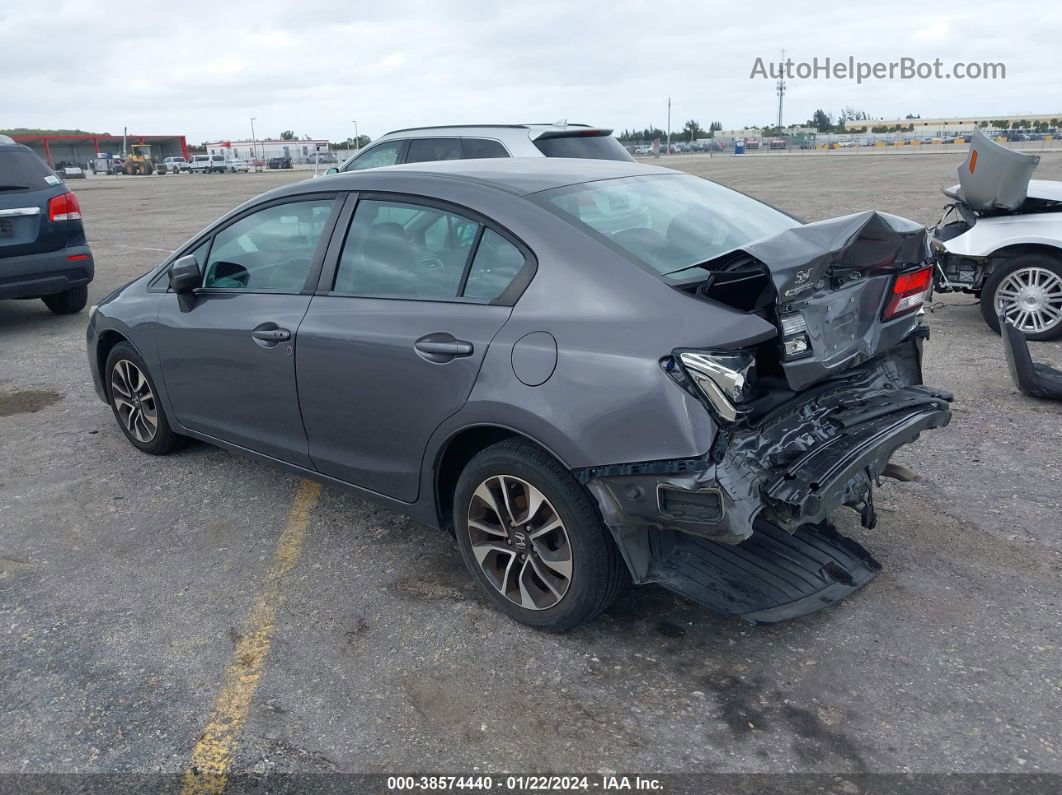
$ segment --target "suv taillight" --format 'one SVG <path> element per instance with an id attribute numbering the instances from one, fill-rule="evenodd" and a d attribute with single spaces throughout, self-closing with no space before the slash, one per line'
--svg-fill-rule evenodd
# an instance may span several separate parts
<path id="1" fill-rule="evenodd" d="M 79 202 L 76 196 L 73 192 L 67 192 L 51 198 L 48 205 L 48 210 L 49 220 L 53 222 L 60 221 L 81 220 L 82 218 Z"/>
<path id="2" fill-rule="evenodd" d="M 889 299 L 883 312 L 882 319 L 887 321 L 916 310 L 922 306 L 930 290 L 932 278 L 932 266 L 927 266 L 917 270 L 901 273 L 896 276 Z"/>

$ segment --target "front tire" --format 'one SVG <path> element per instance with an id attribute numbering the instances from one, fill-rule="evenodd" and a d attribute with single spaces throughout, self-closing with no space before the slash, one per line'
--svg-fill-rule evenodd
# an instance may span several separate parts
<path id="1" fill-rule="evenodd" d="M 119 426 L 130 443 L 139 450 L 152 455 L 166 455 L 178 448 L 185 441 L 184 437 L 173 432 L 158 397 L 158 392 L 141 357 L 130 344 L 123 342 L 114 346 L 108 356 L 104 373 L 107 396 Z"/>
<path id="2" fill-rule="evenodd" d="M 986 323 L 997 333 L 1001 331 L 998 315 L 1002 314 L 1031 341 L 1053 340 L 1062 337 L 1062 261 L 1047 254 L 1026 254 L 1009 259 L 989 276 L 983 287 L 981 297 L 981 311 Z"/>
<path id="3" fill-rule="evenodd" d="M 586 622 L 605 610 L 629 581 L 628 570 L 590 495 L 560 463 L 539 448 L 522 441 L 505 441 L 481 451 L 470 461 L 458 480 L 454 502 L 454 524 L 460 554 L 476 582 L 500 611 L 526 625 L 546 631 L 566 631 Z"/>
<path id="4" fill-rule="evenodd" d="M 87 303 L 87 285 L 81 285 L 57 294 L 42 297 L 42 300 L 49 310 L 58 315 L 73 314 L 81 311 Z"/>

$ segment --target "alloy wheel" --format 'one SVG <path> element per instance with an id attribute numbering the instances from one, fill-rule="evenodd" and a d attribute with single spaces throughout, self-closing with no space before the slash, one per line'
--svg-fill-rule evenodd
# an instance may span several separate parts
<path id="1" fill-rule="evenodd" d="M 571 584 L 573 565 L 571 544 L 562 520 L 553 506 L 541 491 L 526 481 L 510 475 L 497 475 L 486 479 L 474 491 L 468 507 L 467 524 L 473 556 L 491 585 L 514 604 L 529 610 L 542 610 L 553 607 L 563 599 Z"/>
<path id="2" fill-rule="evenodd" d="M 1062 277 L 1050 270 L 1040 267 L 1027 267 L 1016 270 L 1001 281 L 994 296 L 997 313 L 1001 314 L 1023 333 L 1041 333 L 1051 330 L 1062 323 Z"/>
<path id="3" fill-rule="evenodd" d="M 137 365 L 126 359 L 120 359 L 113 367 L 110 381 L 112 400 L 118 417 L 130 435 L 141 443 L 149 443 L 154 439 L 158 428 L 158 410 L 155 397 L 146 378 Z"/>

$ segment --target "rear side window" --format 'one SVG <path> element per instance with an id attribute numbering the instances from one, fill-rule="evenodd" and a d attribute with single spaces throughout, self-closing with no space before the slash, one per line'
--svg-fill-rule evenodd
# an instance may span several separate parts
<path id="1" fill-rule="evenodd" d="M 334 285 L 335 292 L 364 296 L 431 299 L 457 298 L 461 280 L 480 226 L 475 221 L 432 207 L 388 201 L 362 200 L 358 204 L 345 241 Z"/>
<path id="2" fill-rule="evenodd" d="M 507 150 L 497 141 L 488 139 L 468 138 L 463 138 L 462 143 L 464 158 L 469 159 L 500 158 L 509 157 Z"/>
<path id="3" fill-rule="evenodd" d="M 363 199 L 359 202 L 345 240 L 333 288 L 336 293 L 368 297 L 434 300 L 472 299 L 478 302 L 487 302 L 500 297 L 523 269 L 526 261 L 523 253 L 498 233 L 463 215 L 434 207 L 402 202 Z"/>
<path id="4" fill-rule="evenodd" d="M 60 183 L 51 170 L 31 149 L 17 148 L 0 150 L 0 190 L 38 189 Z"/>
<path id="5" fill-rule="evenodd" d="M 539 138 L 534 141 L 535 146 L 547 157 L 553 157 L 632 161 L 632 157 L 622 145 L 612 135 L 588 135 L 576 133 L 575 134 L 556 137 Z"/>
<path id="6" fill-rule="evenodd" d="M 415 139 L 411 141 L 406 158 L 406 163 L 448 160 L 459 160 L 463 158 L 460 138 L 429 138 L 427 139 Z"/>
<path id="7" fill-rule="evenodd" d="M 525 261 L 524 255 L 513 244 L 491 229 L 486 229 L 474 256 L 464 292 L 465 297 L 490 301 L 499 298 L 513 281 L 524 265 Z"/>

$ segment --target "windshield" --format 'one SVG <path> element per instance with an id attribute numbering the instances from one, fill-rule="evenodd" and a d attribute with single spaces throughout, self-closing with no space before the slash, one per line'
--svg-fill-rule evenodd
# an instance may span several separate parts
<path id="1" fill-rule="evenodd" d="M 544 193 L 543 198 L 552 207 L 560 210 L 561 216 L 602 236 L 664 276 L 707 261 L 753 241 L 800 225 L 799 221 L 752 198 L 704 179 L 682 174 L 622 178 L 585 183 Z"/>

